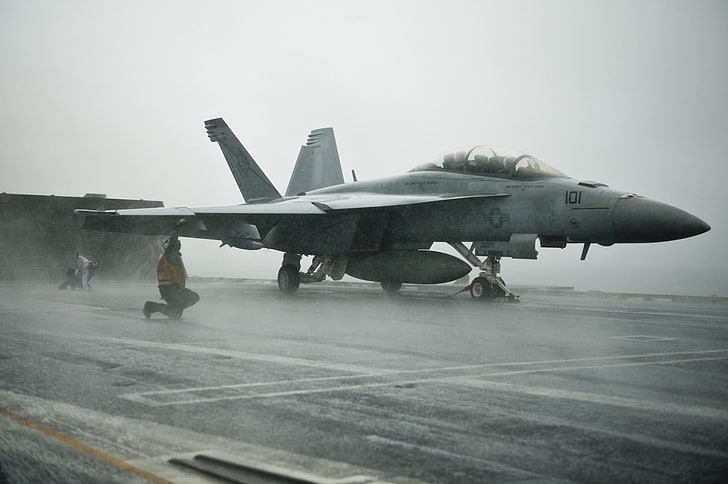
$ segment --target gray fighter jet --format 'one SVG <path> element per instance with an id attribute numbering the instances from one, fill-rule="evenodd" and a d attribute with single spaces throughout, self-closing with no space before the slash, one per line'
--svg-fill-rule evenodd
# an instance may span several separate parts
<path id="1" fill-rule="evenodd" d="M 247 204 L 199 208 L 160 208 L 99 211 L 75 210 L 85 216 L 83 229 L 155 235 L 170 234 L 179 218 L 189 221 L 180 231 L 181 236 L 220 240 L 224 245 L 251 250 L 267 248 L 284 252 L 283 262 L 278 274 L 278 287 L 287 294 L 297 291 L 300 283 L 319 282 L 329 277 L 337 281 L 347 274 L 355 278 L 379 282 L 385 291 L 397 291 L 403 283 L 434 284 L 457 280 L 472 271 L 471 265 L 481 271 L 468 287 L 473 298 L 518 300 L 499 275 L 501 257 L 537 259 L 536 241 L 543 248 L 564 248 L 571 243 L 583 244 L 582 260 L 586 258 L 590 244 L 641 243 L 668 241 L 694 236 L 711 229 L 703 220 L 677 208 L 596 182 L 575 180 L 534 157 L 511 148 L 481 145 L 458 149 L 421 164 L 401 175 L 370 181 L 344 182 L 332 128 L 313 130 L 302 147 L 285 195 L 281 195 L 221 118 L 204 122 L 210 139 L 219 144 Z M 434 242 L 448 243 L 463 257 L 430 250 Z M 301 269 L 301 256 L 313 256 L 313 263 L 304 273 Z"/>

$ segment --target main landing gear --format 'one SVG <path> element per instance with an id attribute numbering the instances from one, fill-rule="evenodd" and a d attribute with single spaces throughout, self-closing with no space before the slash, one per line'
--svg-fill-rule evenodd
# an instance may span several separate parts
<path id="1" fill-rule="evenodd" d="M 294 253 L 285 253 L 283 257 L 283 263 L 278 273 L 277 280 L 279 290 L 284 293 L 291 294 L 297 292 L 301 283 L 311 283 L 324 281 L 328 275 L 334 280 L 338 280 L 343 277 L 346 264 L 346 258 L 341 256 L 337 257 L 333 256 L 315 256 L 311 265 L 306 272 L 301 272 L 301 256 Z M 383 290 L 388 293 L 396 293 L 402 286 L 402 282 L 390 281 L 381 281 L 380 284 Z"/>
<path id="2" fill-rule="evenodd" d="M 344 275 L 348 258 L 344 256 L 315 256 L 311 265 L 306 272 L 301 272 L 301 255 L 293 253 L 284 253 L 283 262 L 278 274 L 277 281 L 279 289 L 282 293 L 292 294 L 297 292 L 301 283 L 322 282 L 329 276 L 335 280 L 341 279 Z M 483 262 L 476 256 L 472 250 L 465 247 L 461 241 L 449 244 L 454 248 L 472 265 L 480 269 L 480 274 L 474 278 L 468 287 L 462 291 L 469 290 L 472 298 L 483 301 L 496 301 L 519 302 L 518 296 L 511 291 L 499 275 L 500 269 L 500 257 L 488 256 Z M 394 293 L 401 289 L 402 283 L 394 281 L 380 281 L 381 286 L 387 293 Z"/>
<path id="3" fill-rule="evenodd" d="M 401 288 L 403 283 L 399 282 L 385 281 L 381 281 L 380 284 L 383 290 L 388 293 L 394 293 L 398 292 Z"/>
<path id="4" fill-rule="evenodd" d="M 329 256 L 315 256 L 311 265 L 306 272 L 301 272 L 301 255 L 293 253 L 285 253 L 283 257 L 283 262 L 278 274 L 277 281 L 280 292 L 291 294 L 298 291 L 300 283 L 311 283 L 324 281 L 328 275 L 337 281 L 343 277 L 346 264 L 346 258 Z"/>
<path id="5" fill-rule="evenodd" d="M 300 282 L 300 277 L 298 268 L 292 264 L 283 264 L 279 271 L 277 278 L 278 287 L 281 292 L 290 294 L 297 292 Z"/>
<path id="6" fill-rule="evenodd" d="M 301 280 L 300 266 L 301 256 L 294 253 L 284 253 L 282 265 L 277 276 L 277 283 L 280 291 L 287 294 L 292 294 L 298 291 Z"/>
<path id="7" fill-rule="evenodd" d="M 500 271 L 500 257 L 488 256 L 483 262 L 473 253 L 472 248 L 468 249 L 462 242 L 451 242 L 450 245 L 468 261 L 472 265 L 481 270 L 479 276 L 473 279 L 468 287 L 472 298 L 483 301 L 496 301 L 519 302 L 518 295 L 514 294 L 506 285 L 504 280 L 498 274 Z"/>

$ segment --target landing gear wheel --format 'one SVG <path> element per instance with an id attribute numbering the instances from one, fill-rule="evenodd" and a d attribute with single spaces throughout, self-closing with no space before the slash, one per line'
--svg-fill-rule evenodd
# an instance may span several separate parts
<path id="1" fill-rule="evenodd" d="M 402 284 L 401 282 L 381 281 L 380 284 L 383 289 L 388 293 L 393 293 L 397 292 L 401 288 Z"/>
<path id="2" fill-rule="evenodd" d="M 495 288 L 484 278 L 480 277 L 476 277 L 472 282 L 470 286 L 470 291 L 471 297 L 475 299 L 486 300 L 493 299 L 495 296 Z"/>
<path id="3" fill-rule="evenodd" d="M 291 264 L 286 264 L 281 267 L 278 273 L 277 279 L 279 290 L 284 293 L 291 294 L 297 292 L 300 282 L 300 277 L 299 272 L 295 266 Z"/>

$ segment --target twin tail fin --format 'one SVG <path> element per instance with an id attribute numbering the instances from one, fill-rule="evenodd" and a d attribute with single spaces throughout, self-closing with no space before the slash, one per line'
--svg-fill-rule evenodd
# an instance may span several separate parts
<path id="1" fill-rule="evenodd" d="M 292 196 L 312 190 L 345 183 L 344 182 L 340 161 L 333 130 L 331 127 L 315 129 L 309 134 L 306 145 L 301 147 L 295 166 L 286 191 L 286 196 Z"/>
<path id="2" fill-rule="evenodd" d="M 342 171 L 333 129 L 329 127 L 312 130 L 309 135 L 306 144 L 301 147 L 295 166 L 286 191 L 286 196 L 294 196 L 308 191 L 344 183 Z M 218 118 L 205 121 L 205 127 L 211 141 L 218 143 L 239 188 L 246 202 L 262 202 L 281 198 L 280 194 L 222 118 Z"/>
<path id="3" fill-rule="evenodd" d="M 267 201 L 281 198 L 280 194 L 259 166 L 230 129 L 222 118 L 218 118 L 205 121 L 205 127 L 211 142 L 217 142 L 220 147 L 242 195 L 246 202 L 257 201 Z"/>

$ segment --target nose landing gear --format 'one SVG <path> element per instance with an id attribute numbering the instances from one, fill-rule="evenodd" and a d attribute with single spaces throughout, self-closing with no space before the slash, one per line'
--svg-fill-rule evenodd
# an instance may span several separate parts
<path id="1" fill-rule="evenodd" d="M 477 277 L 471 282 L 469 290 L 472 298 L 485 301 L 490 300 L 504 299 L 510 302 L 519 302 L 518 296 L 511 292 L 500 277 L 494 276 L 484 276 L 481 272 L 481 275 Z"/>
<path id="2" fill-rule="evenodd" d="M 481 270 L 479 276 L 474 279 L 469 286 L 469 290 L 472 298 L 483 301 L 496 301 L 519 302 L 519 296 L 515 294 L 506 286 L 505 282 L 498 274 L 500 271 L 500 257 L 488 256 L 483 262 L 473 253 L 471 249 L 466 248 L 462 242 L 451 242 L 450 245 L 456 250 L 472 265 Z"/>

